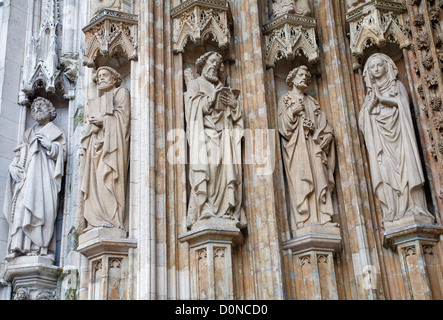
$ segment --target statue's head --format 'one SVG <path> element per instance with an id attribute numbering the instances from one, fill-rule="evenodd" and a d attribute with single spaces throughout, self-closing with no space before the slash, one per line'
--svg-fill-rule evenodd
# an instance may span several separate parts
<path id="1" fill-rule="evenodd" d="M 210 51 L 202 56 L 196 61 L 196 65 L 198 74 L 202 76 L 207 80 L 213 83 L 217 83 L 220 79 L 221 75 L 224 71 L 223 59 L 222 55 L 214 51 Z"/>
<path id="2" fill-rule="evenodd" d="M 64 68 L 64 73 L 68 79 L 72 81 L 76 81 L 78 76 L 79 67 L 78 63 L 79 59 L 79 57 L 78 53 L 72 52 L 73 53 L 69 53 L 63 54 L 60 58 L 60 62 L 61 64 Z"/>
<path id="3" fill-rule="evenodd" d="M 56 110 L 53 105 L 49 100 L 42 97 L 37 97 L 33 102 L 31 106 L 31 115 L 34 120 L 38 123 L 41 124 L 51 122 L 57 117 L 57 113 Z"/>
<path id="4" fill-rule="evenodd" d="M 110 67 L 104 66 L 105 67 L 100 67 L 97 71 L 96 75 L 94 78 L 94 80 L 97 84 L 100 91 L 108 92 L 116 88 L 120 87 L 120 86 L 122 82 L 122 78 L 120 74 L 114 69 Z"/>
<path id="5" fill-rule="evenodd" d="M 395 64 L 392 59 L 388 56 L 381 53 L 377 53 L 370 56 L 366 63 L 364 68 L 363 75 L 367 87 L 372 88 L 374 81 L 383 79 L 390 82 L 397 79 L 398 74 L 398 70 Z"/>
<path id="6" fill-rule="evenodd" d="M 291 87 L 295 87 L 303 90 L 303 91 L 307 89 L 311 83 L 311 74 L 306 66 L 302 65 L 302 66 L 296 68 L 291 71 L 288 76 L 286 80 L 287 84 Z"/>

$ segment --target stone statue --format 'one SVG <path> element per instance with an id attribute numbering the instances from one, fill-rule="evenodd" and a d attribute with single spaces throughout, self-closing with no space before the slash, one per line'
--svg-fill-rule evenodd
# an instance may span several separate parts
<path id="1" fill-rule="evenodd" d="M 427 210 L 424 188 L 424 177 L 414 131 L 410 109 L 408 94 L 404 86 L 397 78 L 398 70 L 391 58 L 384 54 L 376 53 L 371 56 L 366 63 L 363 76 L 368 90 L 365 101 L 359 115 L 359 126 L 364 135 L 369 158 L 373 186 L 375 194 L 381 204 L 384 220 L 390 222 L 397 221 L 408 215 L 433 217 Z"/>
<path id="2" fill-rule="evenodd" d="M 338 226 L 332 222 L 333 208 L 331 194 L 334 187 L 335 152 L 333 130 L 327 123 L 326 115 L 321 111 L 319 103 L 305 93 L 310 84 L 311 75 L 306 66 L 301 66 L 291 71 L 286 80 L 292 90 L 280 99 L 278 109 L 278 120 L 279 130 L 282 140 L 283 160 L 287 179 L 290 203 L 291 220 L 293 231 L 311 225 L 332 226 Z"/>
<path id="3" fill-rule="evenodd" d="M 117 10 L 117 11 L 121 10 L 121 4 L 122 0 L 91 0 L 91 13 L 94 15 L 98 14 L 100 10 L 106 9 Z"/>
<path id="4" fill-rule="evenodd" d="M 306 16 L 310 16 L 312 12 L 310 2 L 310 0 L 273 0 L 273 6 L 274 18 L 286 14 L 294 14 Z"/>
<path id="5" fill-rule="evenodd" d="M 72 82 L 76 82 L 78 77 L 79 71 L 79 54 L 74 52 L 73 53 L 69 53 L 63 54 L 60 58 L 60 63 L 63 67 L 65 76 Z"/>
<path id="6" fill-rule="evenodd" d="M 242 109 L 238 98 L 240 91 L 223 86 L 220 80 L 224 67 L 221 55 L 210 51 L 199 58 L 196 63 L 197 71 L 200 76 L 196 79 L 190 81 L 184 97 L 190 160 L 189 173 L 191 192 L 189 203 L 187 224 L 189 228 L 197 228 L 202 225 L 228 225 L 240 228 L 246 227 L 246 219 L 242 204 L 242 192 L 241 139 L 243 135 L 243 128 Z"/>
<path id="7" fill-rule="evenodd" d="M 120 87 L 122 80 L 121 75 L 111 67 L 102 67 L 97 70 L 95 81 L 98 85 L 98 90 L 103 93 L 99 98 L 88 101 L 85 130 L 81 143 L 80 171 L 82 175 L 79 185 L 79 195 L 76 224 L 77 232 L 82 233 L 94 228 L 112 228 L 124 230 L 125 216 L 125 201 L 127 173 L 129 160 L 130 114 L 130 95 L 128 90 Z"/>
<path id="8" fill-rule="evenodd" d="M 38 123 L 25 131 L 19 146 L 15 150 L 15 157 L 9 168 L 9 176 L 7 181 L 4 205 L 4 213 L 10 225 L 7 261 L 18 256 L 46 256 L 53 260 L 55 252 L 55 245 L 54 232 L 62 180 L 64 173 L 64 165 L 67 156 L 65 135 L 62 129 L 51 122 L 57 117 L 56 110 L 48 99 L 36 98 L 31 107 L 31 116 Z"/>

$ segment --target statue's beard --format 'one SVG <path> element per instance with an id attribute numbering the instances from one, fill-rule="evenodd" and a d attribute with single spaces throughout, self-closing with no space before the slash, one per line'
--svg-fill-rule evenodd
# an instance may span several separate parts
<path id="1" fill-rule="evenodd" d="M 49 115 L 47 112 L 41 111 L 37 111 L 32 114 L 32 118 L 38 123 L 44 122 L 51 117 Z"/>
<path id="2" fill-rule="evenodd" d="M 98 86 L 98 90 L 107 92 L 113 89 L 114 87 L 114 83 L 99 83 Z"/>
<path id="3" fill-rule="evenodd" d="M 212 83 L 217 83 L 219 80 L 218 76 L 217 76 L 213 70 L 216 70 L 214 69 L 203 70 L 203 77 L 207 80 Z"/>
<path id="4" fill-rule="evenodd" d="M 307 89 L 309 87 L 309 83 L 308 83 L 304 81 L 294 81 L 293 85 L 298 89 L 303 90 L 303 91 Z"/>

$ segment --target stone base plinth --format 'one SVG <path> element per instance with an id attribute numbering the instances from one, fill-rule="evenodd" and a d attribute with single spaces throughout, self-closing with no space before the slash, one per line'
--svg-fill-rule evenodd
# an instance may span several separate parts
<path id="1" fill-rule="evenodd" d="M 133 239 L 127 239 L 127 232 L 121 229 L 95 228 L 79 236 L 79 244 L 77 251 L 84 255 L 90 261 L 89 288 L 88 293 L 89 295 L 88 300 L 124 300 L 128 299 L 127 285 L 126 281 L 128 272 L 128 261 L 129 250 L 137 248 L 137 241 Z"/>
<path id="2" fill-rule="evenodd" d="M 333 226 L 312 225 L 296 230 L 294 239 L 283 243 L 283 249 L 288 251 L 293 257 L 293 263 L 295 270 L 296 289 L 299 295 L 311 300 L 338 300 L 338 294 L 334 263 L 334 253 L 340 248 L 341 242 L 340 228 Z"/>
<path id="3" fill-rule="evenodd" d="M 435 225 L 433 219 L 429 217 L 419 216 L 412 216 L 412 215 L 395 222 L 385 222 L 384 225 L 385 230 L 384 235 L 384 246 L 394 248 L 401 244 L 416 240 L 434 241 L 438 241 L 441 234 L 443 234 L 443 227 Z"/>
<path id="4" fill-rule="evenodd" d="M 4 278 L 7 281 L 12 283 L 12 300 L 55 300 L 58 278 L 62 271 L 62 269 L 53 265 L 53 260 L 49 258 L 37 256 L 22 256 L 10 260 L 6 266 Z"/>
<path id="5" fill-rule="evenodd" d="M 438 251 L 434 248 L 440 240 L 440 237 L 443 233 L 443 227 L 434 224 L 434 219 L 428 217 L 411 215 L 395 222 L 384 222 L 385 229 L 383 243 L 386 248 L 390 248 L 398 253 L 401 266 L 406 297 L 410 300 L 438 300 L 443 298 L 443 293 L 439 285 L 430 279 L 439 279 L 441 276 L 440 271 L 435 266 L 438 259 Z"/>
<path id="6" fill-rule="evenodd" d="M 314 250 L 323 251 L 334 252 L 340 248 L 341 240 L 340 229 L 337 227 L 332 227 L 317 225 L 312 225 L 296 230 L 294 235 L 294 239 L 288 241 L 283 244 L 283 249 L 285 250 L 290 249 L 293 254 L 299 254 L 305 252 Z"/>
<path id="7" fill-rule="evenodd" d="M 137 248 L 137 241 L 132 239 L 127 239 L 127 232 L 121 229 L 99 228 L 95 228 L 79 236 L 79 244 L 77 251 L 81 253 L 90 260 L 98 256 L 106 254 L 120 254 L 127 255 L 130 248 Z"/>
<path id="8" fill-rule="evenodd" d="M 191 298 L 198 300 L 214 300 L 218 299 L 225 300 L 234 300 L 234 289 L 232 259 L 232 249 L 237 245 L 244 241 L 241 231 L 237 228 L 231 227 L 209 226 L 201 226 L 201 227 L 180 236 L 179 241 L 188 243 L 190 247 L 190 262 L 192 285 Z"/>

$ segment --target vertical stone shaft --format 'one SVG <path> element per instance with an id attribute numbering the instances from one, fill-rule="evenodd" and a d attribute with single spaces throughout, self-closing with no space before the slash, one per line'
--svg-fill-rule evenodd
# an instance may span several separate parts
<path id="1" fill-rule="evenodd" d="M 358 130 L 351 89 L 351 80 L 349 76 L 344 70 L 352 70 L 349 59 L 344 47 L 340 47 L 339 43 L 344 42 L 342 24 L 342 17 L 337 13 L 341 10 L 338 1 L 330 0 L 319 0 L 317 9 L 319 41 L 322 45 L 321 63 L 322 73 L 326 79 L 329 99 L 329 105 L 325 107 L 329 112 L 331 125 L 334 129 L 337 147 L 338 166 L 337 179 L 338 183 L 337 187 L 340 200 L 344 205 L 340 213 L 340 222 L 343 233 L 349 235 L 343 239 L 344 245 L 344 254 L 352 256 L 353 276 L 351 294 L 354 299 L 378 299 L 373 291 L 365 289 L 363 282 L 363 269 L 368 266 L 374 266 L 376 270 L 380 270 L 377 254 L 374 250 L 374 236 L 371 229 L 371 219 L 368 204 L 368 189 L 361 160 L 362 156 L 359 140 L 353 140 L 352 137 L 358 137 Z"/>
<path id="2" fill-rule="evenodd" d="M 244 165 L 244 177 L 245 191 L 244 200 L 246 213 L 248 220 L 248 239 L 246 244 L 249 248 L 253 281 L 252 285 L 256 287 L 255 291 L 250 288 L 246 288 L 247 292 L 246 299 L 284 299 L 282 251 L 281 246 L 280 231 L 278 225 L 273 175 L 258 175 L 255 165 Z M 234 20 L 235 48 L 235 65 L 233 69 L 234 87 L 238 83 L 242 98 L 245 128 L 252 130 L 253 135 L 257 129 L 269 130 L 269 109 L 266 102 L 267 90 L 262 44 L 261 29 L 256 27 L 261 25 L 260 16 L 259 1 L 255 0 L 229 1 Z M 250 271 L 244 269 L 245 273 Z"/>

